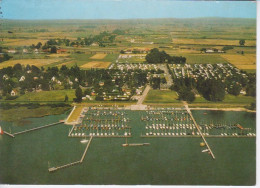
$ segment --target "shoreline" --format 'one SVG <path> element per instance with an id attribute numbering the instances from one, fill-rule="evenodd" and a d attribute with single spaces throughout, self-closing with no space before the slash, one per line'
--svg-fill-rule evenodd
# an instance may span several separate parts
<path id="1" fill-rule="evenodd" d="M 190 107 L 190 110 L 206 110 L 221 111 L 243 111 L 247 112 L 256 113 L 256 110 L 251 110 L 244 108 L 207 108 L 203 107 L 205 108 L 201 107 Z"/>

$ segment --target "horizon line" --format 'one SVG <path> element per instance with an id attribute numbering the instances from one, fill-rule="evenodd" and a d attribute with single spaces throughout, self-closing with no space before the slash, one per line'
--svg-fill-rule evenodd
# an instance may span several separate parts
<path id="1" fill-rule="evenodd" d="M 257 18 L 238 17 L 189 17 L 185 18 L 171 17 L 166 17 L 164 18 L 118 18 L 120 19 L 112 18 L 100 18 L 94 19 L 96 18 L 78 19 L 63 18 L 57 19 L 28 19 L 10 18 L 2 18 L 2 20 L 22 21 L 51 21 L 68 20 L 112 20 L 118 21 L 123 20 L 151 20 L 168 19 L 199 19 L 203 19 L 207 18 L 211 19 L 215 18 L 222 19 L 251 19 L 256 20 Z"/>

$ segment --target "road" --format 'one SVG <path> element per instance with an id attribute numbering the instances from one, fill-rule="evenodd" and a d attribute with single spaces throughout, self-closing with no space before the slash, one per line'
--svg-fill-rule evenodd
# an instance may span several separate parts
<path id="1" fill-rule="evenodd" d="M 165 74 L 166 74 L 167 88 L 171 88 L 169 87 L 173 85 L 173 81 L 170 73 L 169 72 L 168 68 L 167 68 L 166 64 L 161 64 L 160 67 L 163 71 L 164 69 Z"/>
<path id="2" fill-rule="evenodd" d="M 150 85 L 147 85 L 144 91 L 143 92 L 142 96 L 138 99 L 137 104 L 137 105 L 141 105 L 146 97 L 148 93 L 151 88 Z"/>

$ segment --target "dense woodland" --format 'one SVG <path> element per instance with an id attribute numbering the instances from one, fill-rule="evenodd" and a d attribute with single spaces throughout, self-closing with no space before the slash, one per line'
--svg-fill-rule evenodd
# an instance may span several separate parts
<path id="1" fill-rule="evenodd" d="M 154 48 L 147 54 L 145 58 L 148 64 L 149 63 L 154 64 L 167 63 L 184 64 L 186 63 L 186 58 L 181 56 L 171 56 L 164 51 L 160 51 L 156 48 Z"/>

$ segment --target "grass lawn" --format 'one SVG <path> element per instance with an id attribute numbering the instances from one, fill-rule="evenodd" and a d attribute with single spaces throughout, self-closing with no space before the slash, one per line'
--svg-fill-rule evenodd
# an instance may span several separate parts
<path id="1" fill-rule="evenodd" d="M 244 69 L 244 71 L 246 71 L 248 73 L 256 73 L 256 69 Z"/>
<path id="2" fill-rule="evenodd" d="M 110 62 L 114 63 L 118 57 L 120 55 L 118 54 L 108 54 L 101 60 L 104 61 Z"/>
<path id="3" fill-rule="evenodd" d="M 144 102 L 145 103 L 181 103 L 181 101 L 177 100 L 178 97 L 175 91 L 161 90 L 150 90 Z"/>
<path id="4" fill-rule="evenodd" d="M 48 101 L 63 102 L 66 94 L 67 96 L 68 94 L 69 101 L 73 101 L 73 98 L 75 98 L 75 92 L 72 88 L 71 90 L 55 90 L 49 91 L 33 92 L 29 92 L 17 98 L 16 101 Z"/>
<path id="5" fill-rule="evenodd" d="M 202 97 L 196 97 L 195 101 L 188 106 L 193 107 L 213 107 L 211 108 L 218 107 L 224 107 L 222 108 L 229 107 L 243 107 L 248 106 L 253 102 L 255 101 L 255 98 L 250 96 L 244 96 L 242 95 L 236 96 L 228 94 L 226 94 L 224 100 L 219 102 L 214 102 L 208 101 Z"/>

